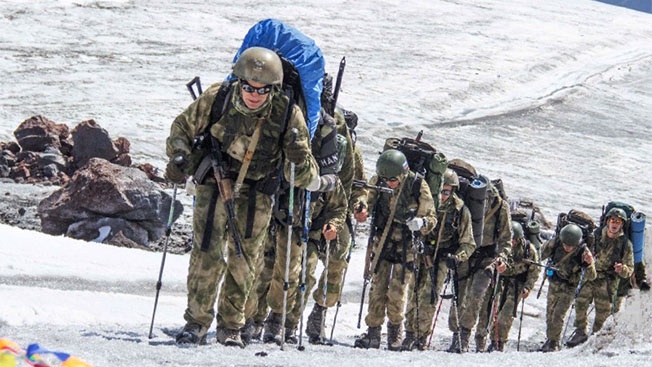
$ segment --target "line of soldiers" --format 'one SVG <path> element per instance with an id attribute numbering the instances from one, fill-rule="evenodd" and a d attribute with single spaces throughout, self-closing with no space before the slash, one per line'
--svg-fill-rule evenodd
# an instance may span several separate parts
<path id="1" fill-rule="evenodd" d="M 165 172 L 169 182 L 182 183 L 191 175 L 197 183 L 193 223 L 194 236 L 188 275 L 188 304 L 184 316 L 186 324 L 176 337 L 178 344 L 204 344 L 209 327 L 216 318 L 216 339 L 222 345 L 243 347 L 253 339 L 277 343 L 302 343 L 296 334 L 302 324 L 307 292 L 312 292 L 314 304 L 305 329 L 310 343 L 324 343 L 326 310 L 338 304 L 351 251 L 352 215 L 358 223 L 372 218 L 364 278 L 371 283 L 365 333 L 354 342 L 357 348 L 379 348 L 383 323 L 387 315 L 388 350 L 427 350 L 445 289 L 450 286 L 452 298 L 448 321 L 452 336 L 449 352 L 467 352 L 473 329 L 477 351 L 485 351 L 487 336 L 492 340 L 488 350 L 503 351 L 519 303 L 528 297 L 540 272 L 538 249 L 526 240 L 523 226 L 511 220 L 509 205 L 494 184 L 489 184 L 485 199 L 482 240 L 475 243 L 469 210 L 458 194 L 460 183 L 457 173 L 449 168 L 444 173 L 441 187 L 433 194 L 423 178 L 411 171 L 406 157 L 400 150 L 386 149 L 378 158 L 375 175 L 366 183 L 362 159 L 350 131 L 356 115 L 335 108 L 329 83 L 325 83 L 320 124 L 311 141 L 301 109 L 282 92 L 283 68 L 277 53 L 257 46 L 244 51 L 233 67 L 234 82 L 214 84 L 174 120 L 165 148 L 170 160 Z M 608 225 L 598 240 L 594 255 L 582 245 L 571 223 L 541 248 L 541 259 L 552 258 L 555 271 L 549 278 L 546 351 L 558 350 L 563 319 L 572 303 L 576 305 L 576 329 L 570 341 L 577 344 L 587 337 L 586 309 L 593 300 L 597 316 L 592 330 L 598 331 L 611 311 L 618 286 L 617 278 L 628 279 L 634 268 L 630 241 L 616 262 L 611 254 L 623 235 L 621 227 Z M 315 271 L 321 259 L 325 267 L 318 280 Z M 609 220 L 620 218 L 619 213 L 608 213 Z M 365 182 L 361 188 L 353 185 L 354 179 Z"/>

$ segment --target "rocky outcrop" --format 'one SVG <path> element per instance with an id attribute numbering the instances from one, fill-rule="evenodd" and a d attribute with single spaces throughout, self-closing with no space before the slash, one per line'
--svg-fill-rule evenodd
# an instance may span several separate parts
<path id="1" fill-rule="evenodd" d="M 171 200 L 170 196 L 138 169 L 120 166 L 100 158 L 90 158 L 86 164 L 76 171 L 67 185 L 39 203 L 38 209 L 43 232 L 55 235 L 63 234 L 78 239 L 131 246 L 137 245 L 146 246 L 150 242 L 159 240 L 165 233 Z M 183 210 L 182 204 L 177 201 L 174 206 L 175 221 Z"/>

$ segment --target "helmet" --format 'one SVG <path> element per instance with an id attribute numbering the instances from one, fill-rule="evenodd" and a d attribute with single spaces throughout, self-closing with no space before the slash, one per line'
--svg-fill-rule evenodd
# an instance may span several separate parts
<path id="1" fill-rule="evenodd" d="M 582 238 L 583 234 L 581 228 L 575 224 L 570 223 L 563 227 L 560 232 L 559 237 L 562 243 L 569 246 L 576 247 L 581 243 Z"/>
<path id="2" fill-rule="evenodd" d="M 627 221 L 627 216 L 624 210 L 623 209 L 614 207 L 610 209 L 606 216 L 606 218 L 616 217 L 619 218 L 625 222 Z"/>
<path id="3" fill-rule="evenodd" d="M 376 165 L 376 170 L 379 177 L 386 177 L 388 178 L 401 176 L 403 173 L 407 172 L 409 168 L 407 160 L 405 156 L 401 151 L 394 149 L 388 149 L 381 154 L 378 159 Z"/>
<path id="4" fill-rule="evenodd" d="M 518 222 L 514 221 L 511 221 L 511 226 L 513 234 L 513 238 L 516 239 L 524 238 L 524 233 L 522 225 Z"/>
<path id="5" fill-rule="evenodd" d="M 459 179 L 457 173 L 453 170 L 449 168 L 444 172 L 443 181 L 443 185 L 447 185 L 453 187 L 459 187 Z"/>
<path id="6" fill-rule="evenodd" d="M 266 48 L 260 47 L 251 47 L 242 52 L 232 69 L 232 73 L 238 78 L 268 85 L 277 84 L 281 84 L 283 80 L 283 70 L 282 63 L 278 55 L 274 52 Z"/>

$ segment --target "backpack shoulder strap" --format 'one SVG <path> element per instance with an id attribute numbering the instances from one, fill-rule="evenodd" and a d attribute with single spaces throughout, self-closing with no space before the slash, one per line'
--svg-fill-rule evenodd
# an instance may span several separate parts
<path id="1" fill-rule="evenodd" d="M 227 109 L 230 102 L 231 96 L 233 92 L 232 87 L 233 82 L 224 82 L 220 87 L 217 92 L 211 108 L 210 117 L 210 123 L 209 128 L 219 120 Z"/>

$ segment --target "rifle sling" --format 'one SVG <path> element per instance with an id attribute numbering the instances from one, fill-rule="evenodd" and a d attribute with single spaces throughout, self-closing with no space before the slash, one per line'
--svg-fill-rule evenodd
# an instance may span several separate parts
<path id="1" fill-rule="evenodd" d="M 262 125 L 265 119 L 264 117 L 259 118 L 255 128 L 254 132 L 248 145 L 247 150 L 243 159 L 233 190 L 233 196 L 238 198 L 238 196 L 254 154 L 255 153 L 262 129 Z"/>
<path id="2" fill-rule="evenodd" d="M 376 273 L 383 247 L 387 237 L 390 229 L 392 226 L 399 200 L 406 182 L 407 182 L 408 178 L 406 177 L 401 184 L 395 200 L 394 204 L 391 208 L 390 213 L 381 237 L 377 245 L 378 250 L 378 254 L 374 258 L 371 264 L 371 268 L 372 274 Z M 391 202 L 391 196 L 390 199 Z M 378 203 L 375 204 L 378 205 Z"/>

